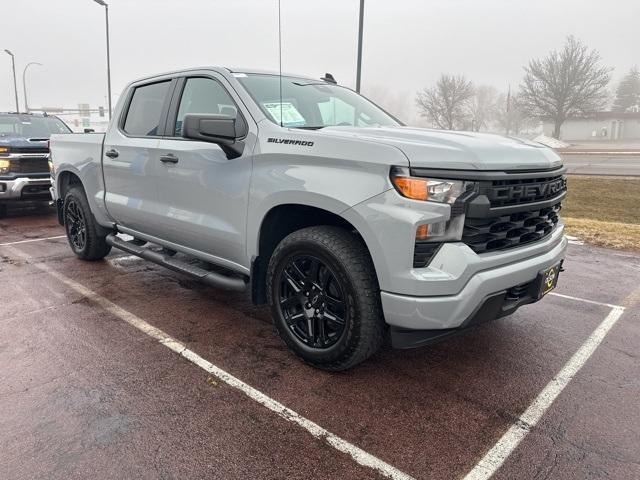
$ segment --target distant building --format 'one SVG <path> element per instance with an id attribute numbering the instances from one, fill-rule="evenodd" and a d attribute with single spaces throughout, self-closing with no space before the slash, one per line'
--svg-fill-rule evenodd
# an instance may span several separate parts
<path id="1" fill-rule="evenodd" d="M 590 140 L 640 140 L 640 112 L 629 111 L 627 112 L 599 112 L 580 118 L 574 118 L 566 120 L 561 127 L 560 139 L 569 141 Z M 552 136 L 554 128 L 553 122 L 545 120 L 543 123 L 543 131 L 545 135 Z"/>

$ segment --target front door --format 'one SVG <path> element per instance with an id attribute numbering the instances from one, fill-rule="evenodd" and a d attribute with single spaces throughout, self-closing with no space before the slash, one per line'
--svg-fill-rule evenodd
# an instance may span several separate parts
<path id="1" fill-rule="evenodd" d="M 223 79 L 209 75 L 181 79 L 177 86 L 167 122 L 167 128 L 172 137 L 168 136 L 160 140 L 159 149 L 161 157 L 173 159 L 168 162 L 161 162 L 157 171 L 157 186 L 160 205 L 163 216 L 164 239 L 172 242 L 216 257 L 219 264 L 235 268 L 239 265 L 248 268 L 245 245 L 247 205 L 252 166 L 252 152 L 256 127 L 251 121 L 243 153 L 239 158 L 230 159 L 217 144 L 181 138 L 182 120 L 186 114 L 191 113 L 227 115 L 234 118 L 241 114 L 234 96 L 223 84 Z M 244 113 L 245 121 L 250 117 Z"/>

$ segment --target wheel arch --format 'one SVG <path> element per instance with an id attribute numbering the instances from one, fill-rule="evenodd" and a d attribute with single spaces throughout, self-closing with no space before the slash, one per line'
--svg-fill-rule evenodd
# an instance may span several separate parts
<path id="1" fill-rule="evenodd" d="M 56 188 L 58 199 L 64 201 L 64 197 L 71 186 L 78 185 L 84 187 L 78 173 L 70 170 L 65 170 L 56 174 Z"/>
<path id="2" fill-rule="evenodd" d="M 362 240 L 376 269 L 375 261 L 372 255 L 372 250 L 358 228 L 338 212 L 329 210 L 316 206 L 303 203 L 285 203 L 274 206 L 266 212 L 257 230 L 255 252 L 252 257 L 251 268 L 251 293 L 252 301 L 256 304 L 262 304 L 266 302 L 266 273 L 269 261 L 273 252 L 282 239 L 295 231 L 308 227 L 325 225 L 339 227 L 351 232 Z"/>

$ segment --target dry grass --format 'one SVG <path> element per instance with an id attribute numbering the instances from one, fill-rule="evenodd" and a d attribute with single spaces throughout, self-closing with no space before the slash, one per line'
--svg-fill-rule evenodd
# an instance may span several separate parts
<path id="1" fill-rule="evenodd" d="M 567 227 L 567 233 L 573 235 L 590 244 L 606 247 L 640 251 L 640 178 L 590 177 L 570 176 L 568 182 L 569 193 L 564 203 L 561 215 Z"/>
<path id="2" fill-rule="evenodd" d="M 640 225 L 629 224 L 614 222 L 604 222 L 595 220 L 563 217 L 563 220 L 566 226 L 566 233 L 577 237 L 587 243 L 598 246 L 628 250 L 640 252 Z"/>

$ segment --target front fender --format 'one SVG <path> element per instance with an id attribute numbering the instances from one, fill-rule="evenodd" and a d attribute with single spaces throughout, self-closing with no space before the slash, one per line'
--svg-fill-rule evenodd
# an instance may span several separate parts
<path id="1" fill-rule="evenodd" d="M 340 199 L 315 192 L 308 192 L 296 190 L 281 191 L 274 192 L 252 208 L 249 209 L 249 214 L 247 226 L 247 236 L 248 258 L 251 259 L 258 255 L 260 231 L 264 220 L 269 212 L 274 208 L 283 205 L 301 205 L 318 208 L 340 216 L 341 212 L 349 209 L 351 206 Z"/>

